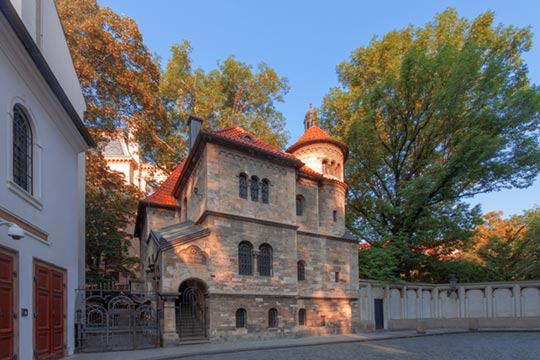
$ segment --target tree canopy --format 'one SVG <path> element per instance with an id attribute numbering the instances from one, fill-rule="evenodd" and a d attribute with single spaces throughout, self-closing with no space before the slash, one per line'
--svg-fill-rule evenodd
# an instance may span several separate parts
<path id="1" fill-rule="evenodd" d="M 179 130 L 185 132 L 183 127 L 190 114 L 194 114 L 206 120 L 204 126 L 216 129 L 223 128 L 233 125 L 239 125 L 271 144 L 281 149 L 287 144 L 288 135 L 284 128 L 285 120 L 282 113 L 276 109 L 276 103 L 282 102 L 289 89 L 287 78 L 278 76 L 274 70 L 264 63 L 259 63 L 255 70 L 250 66 L 230 56 L 223 61 L 218 63 L 218 68 L 207 72 L 200 68 L 194 68 L 190 55 L 192 50 L 191 45 L 185 39 L 182 44 L 171 46 L 172 55 L 167 64 L 161 80 L 160 93 L 170 116 L 177 121 Z"/>
<path id="2" fill-rule="evenodd" d="M 421 28 L 410 27 L 389 33 L 354 51 L 349 60 L 338 65 L 338 76 L 342 87 L 331 89 L 324 99 L 322 110 L 322 124 L 336 136 L 347 142 L 351 153 L 347 164 L 346 173 L 350 189 L 348 201 L 348 227 L 368 243 L 391 242 L 397 249 L 399 264 L 394 275 L 408 279 L 419 279 L 430 266 L 429 249 L 440 248 L 442 243 L 453 250 L 464 244 L 479 221 L 479 208 L 471 208 L 464 200 L 478 194 L 514 187 L 523 188 L 531 185 L 540 170 L 539 124 L 540 97 L 538 88 L 530 84 L 521 55 L 530 48 L 532 35 L 529 29 L 494 24 L 494 13 L 487 12 L 470 21 L 459 17 L 454 9 L 448 9 Z"/>

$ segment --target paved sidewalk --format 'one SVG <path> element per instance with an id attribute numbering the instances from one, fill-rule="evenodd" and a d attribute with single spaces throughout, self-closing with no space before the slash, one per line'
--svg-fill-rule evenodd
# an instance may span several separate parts
<path id="1" fill-rule="evenodd" d="M 210 343 L 183 345 L 175 347 L 128 351 L 123 351 L 96 353 L 76 354 L 66 358 L 72 360 L 117 360 L 121 359 L 140 360 L 159 360 L 176 359 L 196 355 L 211 355 L 238 352 L 242 351 L 265 350 L 279 348 L 287 348 L 342 343 L 371 341 L 424 336 L 432 336 L 448 334 L 467 333 L 462 329 L 429 329 L 426 334 L 417 334 L 415 330 L 397 331 L 382 331 L 357 334 L 307 337 L 292 339 L 283 339 L 252 341 L 242 341 L 223 343 Z"/>

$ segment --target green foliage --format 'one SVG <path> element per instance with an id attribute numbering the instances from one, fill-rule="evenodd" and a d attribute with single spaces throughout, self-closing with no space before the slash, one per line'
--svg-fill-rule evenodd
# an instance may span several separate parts
<path id="1" fill-rule="evenodd" d="M 359 251 L 359 277 L 365 279 L 371 279 L 376 280 L 396 282 L 400 281 L 399 276 L 399 265 L 397 253 L 397 248 L 390 243 L 387 247 L 380 243 L 379 243 L 366 248 L 361 248 Z"/>
<path id="2" fill-rule="evenodd" d="M 132 236 L 125 230 L 133 219 L 140 194 L 136 187 L 126 184 L 122 174 L 110 170 L 102 156 L 89 152 L 87 156 L 86 179 L 86 269 L 87 283 L 99 283 L 117 280 L 119 274 L 129 275 L 134 270 L 134 266 L 138 263 L 138 259 L 129 256 L 128 250 Z"/>
<path id="3" fill-rule="evenodd" d="M 284 102 L 284 96 L 289 90 L 287 78 L 279 77 L 274 70 L 264 63 L 260 63 L 255 71 L 250 66 L 231 57 L 218 64 L 218 68 L 207 73 L 201 69 L 194 69 L 190 58 L 191 48 L 190 43 L 185 40 L 182 44 L 171 46 L 172 55 L 163 74 L 160 89 L 162 98 L 171 118 L 175 120 L 181 132 L 189 114 L 194 114 L 206 120 L 204 126 L 212 128 L 223 128 L 233 125 L 239 125 L 252 132 L 260 138 L 281 149 L 287 143 L 287 134 L 284 129 L 285 121 L 283 115 L 275 107 L 276 102 Z"/>
<path id="4" fill-rule="evenodd" d="M 458 16 L 454 9 L 448 9 L 422 28 L 409 28 L 390 32 L 381 39 L 374 38 L 369 46 L 359 48 L 352 53 L 351 60 L 338 65 L 338 76 L 343 88 L 333 88 L 325 97 L 322 110 L 323 126 L 349 145 L 350 153 L 346 173 L 350 189 L 348 203 L 350 229 L 364 240 L 373 243 L 389 241 L 400 249 L 399 274 L 406 279 L 421 279 L 431 260 L 421 256 L 434 247 L 464 245 L 479 221 L 479 208 L 471 208 L 463 200 L 475 195 L 512 187 L 523 188 L 531 185 L 540 169 L 539 125 L 540 95 L 537 88 L 530 85 L 521 55 L 531 47 L 531 30 L 493 25 L 493 13 L 487 12 L 470 22 Z"/>

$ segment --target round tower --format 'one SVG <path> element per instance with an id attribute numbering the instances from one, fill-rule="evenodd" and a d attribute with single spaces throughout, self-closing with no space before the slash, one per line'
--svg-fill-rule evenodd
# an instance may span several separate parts
<path id="1" fill-rule="evenodd" d="M 343 168 L 348 154 L 348 150 L 346 145 L 332 137 L 319 127 L 316 111 L 312 108 L 310 103 L 310 107 L 306 114 L 304 119 L 305 131 L 296 143 L 287 149 L 287 152 L 292 153 L 308 167 L 322 174 L 326 177 L 343 181 Z"/>

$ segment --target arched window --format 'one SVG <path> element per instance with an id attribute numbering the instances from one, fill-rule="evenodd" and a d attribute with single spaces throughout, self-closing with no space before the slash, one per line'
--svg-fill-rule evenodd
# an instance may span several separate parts
<path id="1" fill-rule="evenodd" d="M 16 104 L 13 109 L 13 177 L 13 181 L 22 188 L 32 195 L 33 191 L 32 183 L 33 181 L 33 151 L 32 153 L 33 136 L 28 117 L 22 106 L 18 104 Z"/>
<path id="2" fill-rule="evenodd" d="M 302 308 L 302 309 L 299 310 L 298 317 L 298 324 L 301 325 L 305 325 L 306 319 L 306 310 Z"/>
<path id="3" fill-rule="evenodd" d="M 269 244 L 264 244 L 259 247 L 258 267 L 258 271 L 260 276 L 272 276 L 272 248 Z"/>
<path id="4" fill-rule="evenodd" d="M 238 253 L 239 275 L 253 275 L 253 266 L 252 245 L 248 242 L 244 241 L 239 244 L 238 249 Z"/>
<path id="5" fill-rule="evenodd" d="M 261 189 L 261 193 L 262 203 L 268 204 L 269 202 L 269 183 L 268 179 L 263 179 L 262 182 Z"/>
<path id="6" fill-rule="evenodd" d="M 277 328 L 278 326 L 278 313 L 276 309 L 274 308 L 273 308 L 269 310 L 268 315 L 268 324 L 269 328 Z"/>
<path id="7" fill-rule="evenodd" d="M 302 216 L 303 214 L 303 207 L 304 199 L 302 195 L 297 195 L 296 198 L 296 215 L 298 216 Z"/>
<path id="8" fill-rule="evenodd" d="M 247 199 L 247 192 L 248 194 L 247 188 L 247 184 L 248 180 L 247 175 L 243 174 L 240 174 L 239 177 L 239 197 L 245 199 Z"/>
<path id="9" fill-rule="evenodd" d="M 236 328 L 246 328 L 247 326 L 247 313 L 245 309 L 241 308 L 239 308 L 236 312 Z"/>
<path id="10" fill-rule="evenodd" d="M 298 281 L 304 281 L 305 279 L 305 262 L 301 260 L 297 262 L 297 277 Z"/>
<path id="11" fill-rule="evenodd" d="M 258 201 L 259 193 L 259 180 L 256 176 L 252 176 L 251 179 L 251 187 L 250 185 L 251 191 L 251 200 L 254 201 Z"/>
<path id="12" fill-rule="evenodd" d="M 326 159 L 325 158 L 322 162 L 322 172 L 323 174 L 327 174 L 328 170 L 328 160 Z"/>

